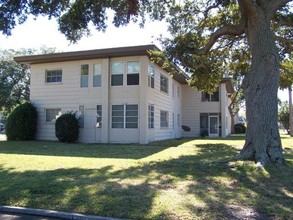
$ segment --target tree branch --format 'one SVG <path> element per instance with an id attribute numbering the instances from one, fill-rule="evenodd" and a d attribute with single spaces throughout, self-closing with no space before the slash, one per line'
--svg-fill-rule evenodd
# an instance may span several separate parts
<path id="1" fill-rule="evenodd" d="M 287 39 L 276 35 L 274 35 L 274 38 L 279 41 L 283 44 L 287 46 L 291 51 L 293 50 L 293 46 L 292 41 L 291 39 Z"/>
<path id="2" fill-rule="evenodd" d="M 272 12 L 273 12 L 289 3 L 290 2 L 293 0 L 272 0 L 268 3 L 269 5 L 269 7 L 268 7 L 271 11 Z"/>
<path id="3" fill-rule="evenodd" d="M 203 49 L 195 50 L 195 52 L 198 55 L 205 55 L 209 52 L 212 47 L 220 37 L 224 35 L 228 35 L 235 36 L 240 35 L 244 33 L 244 23 L 242 22 L 238 25 L 234 26 L 230 25 L 224 26 L 220 28 L 212 34 L 211 34 L 208 42 L 205 47 L 201 48 Z"/>

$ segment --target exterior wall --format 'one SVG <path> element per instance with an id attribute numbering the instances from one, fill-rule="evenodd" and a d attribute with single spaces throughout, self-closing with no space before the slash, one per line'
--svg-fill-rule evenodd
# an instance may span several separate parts
<path id="1" fill-rule="evenodd" d="M 216 114 L 221 115 L 221 122 L 219 122 L 221 127 L 221 132 L 220 136 L 225 137 L 230 133 L 229 123 L 230 119 L 229 114 L 227 107 L 228 101 L 228 95 L 226 89 L 225 83 L 221 83 L 219 90 L 220 94 L 219 95 L 220 101 L 210 102 L 202 102 L 202 93 L 186 85 L 183 86 L 182 110 L 182 125 L 188 126 L 191 130 L 188 132 L 183 131 L 183 137 L 198 137 L 201 135 L 200 126 L 200 114 L 203 113 Z"/>
<path id="2" fill-rule="evenodd" d="M 154 105 L 155 123 L 153 129 L 148 129 L 148 142 L 167 139 L 178 138 L 182 137 L 181 124 L 182 111 L 181 107 L 182 103 L 182 85 L 176 81 L 167 73 L 157 65 L 149 64 L 154 66 L 155 70 L 155 83 L 154 88 L 148 87 L 147 92 L 147 103 Z M 168 112 L 168 121 L 169 123 L 167 128 L 161 128 L 160 123 L 160 114 L 161 110 Z M 160 80 L 161 74 L 168 78 L 168 93 L 161 91 L 160 86 Z"/>
<path id="3" fill-rule="evenodd" d="M 182 86 L 158 66 L 155 65 L 155 88 L 153 89 L 148 87 L 148 66 L 150 62 L 147 56 L 136 56 L 132 57 L 125 57 L 105 59 L 86 60 L 38 64 L 31 65 L 32 72 L 31 83 L 31 101 L 37 108 L 39 117 L 38 124 L 37 139 L 46 140 L 56 140 L 55 133 L 55 122 L 46 122 L 46 117 L 45 113 L 46 109 L 61 109 L 62 114 L 71 111 L 78 112 L 80 106 L 84 106 L 84 127 L 80 129 L 80 134 L 79 141 L 84 142 L 107 143 L 139 143 L 143 144 L 158 140 L 181 137 L 181 126 L 180 122 L 177 118 L 182 116 L 181 109 L 181 102 Z M 126 84 L 127 65 L 124 65 L 124 81 L 123 86 L 110 86 L 110 63 L 113 61 L 121 61 L 126 64 L 129 61 L 139 61 L 140 67 L 139 85 L 130 86 Z M 138 104 L 138 129 L 115 129 L 111 127 L 112 121 L 112 105 L 126 105 L 129 104 Z M 45 70 L 62 69 L 62 83 L 45 83 Z M 93 64 L 102 64 L 102 79 L 101 87 L 93 87 Z M 89 64 L 88 88 L 80 88 L 80 69 L 83 64 Z M 148 104 L 153 104 L 155 108 L 155 124 L 154 129 L 148 129 Z M 160 110 L 164 110 L 169 112 L 169 128 L 160 129 Z M 167 76 L 169 80 L 169 93 L 166 94 L 160 91 L 160 74 Z M 102 128 L 97 128 L 96 124 L 97 120 L 96 109 L 96 105 L 102 105 Z M 177 88 L 179 88 L 179 94 L 177 94 Z"/>

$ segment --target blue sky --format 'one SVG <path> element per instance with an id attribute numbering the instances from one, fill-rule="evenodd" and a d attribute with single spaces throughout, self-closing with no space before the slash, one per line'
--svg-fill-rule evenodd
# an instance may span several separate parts
<path id="1" fill-rule="evenodd" d="M 33 48 L 37 49 L 43 46 L 56 48 L 56 50 L 61 52 L 70 51 L 86 50 L 106 48 L 152 44 L 160 46 L 158 41 L 156 40 L 160 35 L 167 36 L 167 25 L 162 22 L 152 22 L 146 23 L 145 28 L 139 28 L 138 24 L 131 24 L 125 27 L 117 28 L 110 24 L 106 32 L 99 32 L 92 28 L 92 36 L 88 37 L 84 37 L 76 44 L 70 44 L 70 42 L 66 40 L 65 36 L 59 32 L 57 23 L 55 19 L 50 20 L 46 17 L 39 17 L 35 19 L 29 18 L 23 25 L 18 25 L 12 32 L 11 36 L 7 37 L 0 34 L 0 49 L 8 49 Z M 279 91 L 279 98 L 283 101 L 288 100 L 288 90 L 283 91 Z"/>

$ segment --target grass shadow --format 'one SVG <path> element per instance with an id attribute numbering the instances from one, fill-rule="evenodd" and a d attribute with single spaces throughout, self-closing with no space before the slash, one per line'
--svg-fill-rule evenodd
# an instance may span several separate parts
<path id="1" fill-rule="evenodd" d="M 168 148 L 165 146 L 150 146 L 130 145 L 126 145 L 94 144 L 69 144 L 57 142 L 49 141 L 26 141 L 22 142 L 14 141 L 4 141 L 0 143 L 0 154 L 12 154 L 35 155 L 51 156 L 72 157 L 79 157 L 102 158 L 125 159 L 139 159 L 144 158 L 157 153 Z"/>

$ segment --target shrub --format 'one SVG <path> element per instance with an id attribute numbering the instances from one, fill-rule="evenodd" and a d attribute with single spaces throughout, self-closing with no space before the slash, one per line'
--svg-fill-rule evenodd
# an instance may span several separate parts
<path id="1" fill-rule="evenodd" d="M 64 142 L 75 142 L 78 138 L 79 132 L 79 128 L 78 121 L 75 116 L 75 113 L 69 112 L 62 115 L 56 120 L 55 129 L 55 134 L 59 141 Z"/>
<path id="2" fill-rule="evenodd" d="M 246 133 L 246 127 L 244 123 L 239 123 L 234 125 L 234 129 L 236 134 L 242 134 Z"/>
<path id="3" fill-rule="evenodd" d="M 8 141 L 9 140 L 34 140 L 36 131 L 37 121 L 37 110 L 31 103 L 27 102 L 17 106 L 9 115 L 6 122 L 5 129 Z"/>

